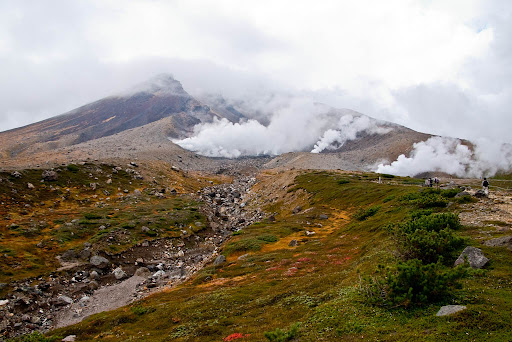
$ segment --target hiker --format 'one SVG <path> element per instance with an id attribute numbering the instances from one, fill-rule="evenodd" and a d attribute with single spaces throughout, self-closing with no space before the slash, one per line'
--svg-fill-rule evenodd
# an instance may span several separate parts
<path id="1" fill-rule="evenodd" d="M 489 194 L 489 181 L 488 183 L 487 178 L 484 177 L 484 179 L 482 183 L 483 189 L 486 196 L 490 195 Z"/>
<path id="2" fill-rule="evenodd" d="M 424 184 L 427 188 L 429 185 L 429 179 L 425 179 L 425 182 Z"/>
<path id="3" fill-rule="evenodd" d="M 433 187 L 433 179 L 431 178 L 429 178 L 429 187 Z"/>
<path id="4" fill-rule="evenodd" d="M 437 188 L 439 188 L 439 184 L 440 182 L 438 177 L 435 177 L 434 179 L 434 183 L 435 183 Z"/>

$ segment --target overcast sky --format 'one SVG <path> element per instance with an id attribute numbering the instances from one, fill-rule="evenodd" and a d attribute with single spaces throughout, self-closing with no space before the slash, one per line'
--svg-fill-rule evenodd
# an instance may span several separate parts
<path id="1" fill-rule="evenodd" d="M 416 0 L 300 1 L 294 0 L 222 1 L 126 1 L 41 1 L 1 0 L 0 5 L 0 130 L 6 130 L 53 116 L 127 88 L 158 73 L 170 72 L 194 95 L 203 92 L 218 92 L 230 97 L 257 96 L 266 92 L 284 92 L 307 96 L 336 107 L 350 108 L 377 118 L 393 121 L 424 132 L 474 139 L 482 137 L 512 143 L 512 1 L 472 0 Z"/>

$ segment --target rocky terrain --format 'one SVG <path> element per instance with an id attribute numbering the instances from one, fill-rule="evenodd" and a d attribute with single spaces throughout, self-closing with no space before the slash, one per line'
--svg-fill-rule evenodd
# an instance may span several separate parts
<path id="1" fill-rule="evenodd" d="M 255 177 L 238 177 L 231 183 L 205 187 L 195 195 L 202 204 L 200 209 L 207 219 L 207 227 L 198 234 L 190 235 L 190 231 L 182 230 L 180 238 L 167 238 L 146 240 L 118 254 L 98 253 L 97 248 L 90 243 L 86 243 L 81 251 L 69 250 L 59 257 L 63 265 L 57 272 L 52 272 L 47 276 L 13 282 L 9 284 L 11 291 L 0 303 L 0 311 L 2 318 L 0 325 L 1 334 L 5 336 L 17 335 L 37 330 L 46 331 L 50 329 L 76 323 L 92 314 L 120 307 L 160 289 L 173 286 L 187 280 L 207 263 L 219 264 L 225 261 L 218 253 L 220 246 L 231 233 L 262 219 L 265 214 L 257 209 L 248 209 L 246 199 L 248 192 L 256 181 Z M 115 243 L 116 235 L 106 236 L 108 243 Z M 203 225 L 198 221 L 197 226 Z"/>

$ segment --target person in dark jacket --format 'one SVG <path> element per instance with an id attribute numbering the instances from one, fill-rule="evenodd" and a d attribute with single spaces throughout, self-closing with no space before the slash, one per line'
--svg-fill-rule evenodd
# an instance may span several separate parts
<path id="1" fill-rule="evenodd" d="M 487 178 L 484 177 L 484 179 L 482 183 L 483 189 L 486 196 L 490 195 L 489 194 L 489 181 L 488 183 Z"/>

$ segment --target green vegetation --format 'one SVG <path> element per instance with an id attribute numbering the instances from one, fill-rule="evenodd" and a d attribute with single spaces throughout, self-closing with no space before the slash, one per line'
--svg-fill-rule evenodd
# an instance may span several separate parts
<path id="1" fill-rule="evenodd" d="M 228 257 L 224 264 L 204 268 L 195 277 L 170 291 L 156 293 L 128 307 L 95 315 L 76 325 L 49 332 L 48 337 L 75 334 L 78 341 L 126 341 L 133 340 L 156 341 L 294 341 L 415 341 L 506 341 L 512 339 L 512 318 L 509 314 L 512 303 L 512 255 L 505 249 L 480 246 L 492 262 L 485 271 L 470 272 L 464 268 L 452 268 L 450 258 L 463 247 L 460 242 L 480 235 L 481 227 L 462 227 L 456 216 L 448 212 L 458 206 L 449 193 L 410 186 L 419 180 L 396 177 L 389 180 L 394 184 L 376 184 L 376 174 L 351 174 L 319 171 L 299 174 L 294 181 L 294 185 L 283 189 L 283 198 L 264 209 L 277 209 L 276 221 L 253 224 L 228 241 L 221 252 Z M 146 206 L 142 215 L 127 206 L 115 212 L 111 209 L 98 209 L 98 215 L 110 216 L 111 229 L 121 229 L 123 223 L 132 222 L 137 226 L 129 231 L 139 233 L 142 224 L 162 234 L 174 232 L 168 222 L 188 222 L 197 212 L 188 209 L 187 197 L 180 202 L 161 202 Z M 465 304 L 468 309 L 448 317 L 436 317 L 435 313 L 445 304 Z M 355 219 L 354 214 L 361 208 L 365 209 L 380 207 L 364 220 Z M 432 249 L 443 256 L 442 260 L 431 253 L 424 260 L 417 248 Z M 397 258 L 396 249 L 403 245 L 411 250 Z M 292 216 L 292 209 L 300 203 L 304 210 Z M 288 247 L 291 238 L 299 241 L 298 246 Z M 423 238 L 422 243 L 413 239 L 417 232 Z M 326 214 L 330 219 L 320 220 L 320 214 Z M 449 200 L 455 204 L 446 209 Z M 167 222 L 168 230 L 159 222 Z M 104 217 L 97 224 L 108 222 Z M 304 231 L 316 231 L 308 236 Z"/>
<path id="2" fill-rule="evenodd" d="M 365 209 L 361 208 L 354 214 L 354 218 L 360 221 L 366 220 L 368 218 L 375 215 L 379 210 L 380 208 L 380 206 L 372 206 L 372 207 Z"/>
<path id="3" fill-rule="evenodd" d="M 461 284 L 458 281 L 466 275 L 467 271 L 464 267 L 459 267 L 452 269 L 444 267 L 440 262 L 436 263 L 424 264 L 418 259 L 412 259 L 405 262 L 399 262 L 395 268 L 388 268 L 386 273 L 380 278 L 375 278 L 367 277 L 361 287 L 361 291 L 369 302 L 375 304 L 389 306 L 402 306 L 407 307 L 413 305 L 423 305 L 429 303 L 438 301 L 451 295 L 454 288 L 460 288 Z M 384 272 L 381 265 L 380 273 Z"/>
<path id="4" fill-rule="evenodd" d="M 273 331 L 269 331 L 264 333 L 265 338 L 270 341 L 283 342 L 290 341 L 294 339 L 298 334 L 298 330 L 300 325 L 300 323 L 295 323 L 287 331 L 277 328 Z"/>

